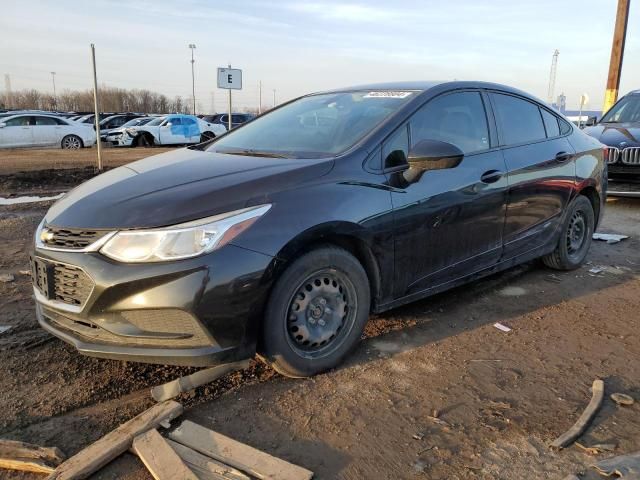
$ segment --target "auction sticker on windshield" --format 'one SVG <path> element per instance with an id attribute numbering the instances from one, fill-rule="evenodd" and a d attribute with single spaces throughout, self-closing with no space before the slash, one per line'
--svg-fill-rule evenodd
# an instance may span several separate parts
<path id="1" fill-rule="evenodd" d="M 405 98 L 415 92 L 392 91 L 373 91 L 375 92 L 370 92 L 362 98 Z"/>

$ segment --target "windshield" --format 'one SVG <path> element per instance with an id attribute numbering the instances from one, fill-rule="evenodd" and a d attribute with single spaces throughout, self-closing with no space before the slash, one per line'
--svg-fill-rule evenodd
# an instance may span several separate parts
<path id="1" fill-rule="evenodd" d="M 342 93 L 321 94 L 304 97 L 260 117 L 240 128 L 225 135 L 210 145 L 207 150 L 223 153 L 294 158 L 332 156 L 346 151 L 408 101 L 415 92 L 383 91 L 358 91 Z"/>
<path id="2" fill-rule="evenodd" d="M 628 95 L 622 99 L 602 118 L 601 123 L 617 123 L 636 122 L 640 122 L 640 95 Z"/>
<path id="3" fill-rule="evenodd" d="M 145 120 L 148 122 L 150 119 L 149 120 L 142 118 L 137 118 L 135 119 L 129 120 L 129 121 L 122 125 L 122 127 L 128 127 L 140 125 L 146 123 Z"/>
<path id="4" fill-rule="evenodd" d="M 147 123 L 146 124 L 146 125 L 151 126 L 155 126 L 159 125 L 164 121 L 166 117 L 157 117 Z"/>

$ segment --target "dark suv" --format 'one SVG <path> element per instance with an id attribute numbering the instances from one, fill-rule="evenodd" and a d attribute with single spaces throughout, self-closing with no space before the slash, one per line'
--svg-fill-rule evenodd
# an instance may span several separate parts
<path id="1" fill-rule="evenodd" d="M 604 205 L 606 181 L 603 146 L 538 100 L 521 91 L 496 84 L 473 82 L 443 83 L 403 83 L 363 86 L 307 95 L 287 103 L 209 142 L 145 159 L 105 173 L 76 188 L 52 206 L 36 232 L 32 268 L 38 321 L 44 328 L 89 355 L 140 361 L 202 366 L 252 357 L 256 352 L 285 376 L 307 376 L 336 366 L 356 346 L 371 312 L 381 312 L 541 256 L 550 268 L 569 270 L 582 265 Z"/>
<path id="2" fill-rule="evenodd" d="M 219 124 L 224 125 L 228 130 L 228 114 L 216 114 L 214 115 L 206 115 L 201 118 L 206 121 L 210 123 Z M 255 118 L 255 115 L 246 113 L 242 114 L 232 114 L 231 118 L 232 122 L 232 128 L 236 127 Z"/>
<path id="3" fill-rule="evenodd" d="M 607 158 L 609 176 L 611 180 L 609 193 L 624 196 L 640 196 L 640 90 L 635 90 L 623 97 L 607 112 L 596 126 L 585 128 L 584 132 L 590 135 L 609 147 Z"/>

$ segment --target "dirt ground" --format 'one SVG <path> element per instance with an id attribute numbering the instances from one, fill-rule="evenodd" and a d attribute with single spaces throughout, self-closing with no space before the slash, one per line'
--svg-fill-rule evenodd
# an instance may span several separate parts
<path id="1" fill-rule="evenodd" d="M 50 169 L 62 169 L 89 166 L 93 168 L 97 165 L 97 148 L 84 148 L 79 150 L 45 149 L 0 149 L 0 176 L 18 171 Z M 155 154 L 164 152 L 173 149 L 169 147 L 155 147 L 145 148 L 140 147 L 136 148 L 102 148 L 102 159 L 104 167 L 116 167 Z"/>
<path id="2" fill-rule="evenodd" d="M 553 453 L 545 445 L 572 425 L 589 401 L 591 384 L 597 376 L 605 381 L 607 396 L 603 407 L 581 443 L 617 443 L 616 454 L 640 451 L 640 404 L 617 408 L 607 395 L 624 391 L 640 401 L 640 314 L 640 200 L 608 200 L 602 231 L 628 234 L 631 238 L 615 245 L 594 241 L 586 266 L 574 272 L 556 273 L 534 262 L 372 318 L 360 347 L 340 369 L 306 380 L 285 379 L 260 363 L 179 398 L 186 405 L 185 417 L 314 471 L 317 479 L 563 479 L 567 474 L 583 472 L 585 480 L 599 478 L 588 465 L 611 454 L 590 457 L 576 446 Z M 0 335 L 0 437 L 60 447 L 69 456 L 152 404 L 148 388 L 192 370 L 86 358 L 38 328 L 34 313 L 29 276 L 19 271 L 27 269 L 27 255 L 33 231 L 49 205 L 25 204 L 0 208 L 0 273 L 14 273 L 14 282 L 0 283 L 0 324 L 13 327 Z M 126 454 L 91 478 L 137 480 L 152 478 L 133 455 Z M 37 475 L 0 471 L 0 479 L 36 479 Z M 513 328 L 509 334 L 494 328 L 495 321 Z M 0 179 L 0 188 L 13 191 L 6 179 Z M 600 274 L 587 272 L 595 266 L 604 267 Z M 442 422 L 433 421 L 434 409 Z"/>

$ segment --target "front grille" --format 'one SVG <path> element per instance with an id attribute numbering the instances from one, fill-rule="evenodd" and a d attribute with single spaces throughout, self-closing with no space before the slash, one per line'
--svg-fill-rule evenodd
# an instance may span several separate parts
<path id="1" fill-rule="evenodd" d="M 630 165 L 640 165 L 640 147 L 630 147 L 625 149 L 621 151 L 621 160 L 623 164 Z"/>
<path id="2" fill-rule="evenodd" d="M 607 163 L 610 164 L 615 164 L 618 160 L 620 152 L 618 148 L 614 147 L 607 147 L 608 152 Z"/>
<path id="3" fill-rule="evenodd" d="M 62 263 L 44 260 L 40 258 L 31 258 L 33 285 L 43 296 L 49 300 L 60 302 L 71 306 L 80 307 L 84 305 L 93 290 L 94 284 L 92 280 L 81 268 Z"/>
<path id="4" fill-rule="evenodd" d="M 83 249 L 97 241 L 110 232 L 106 230 L 98 230 L 80 229 L 64 228 L 52 226 L 46 226 L 40 239 L 44 245 L 55 248 L 76 249 Z"/>

